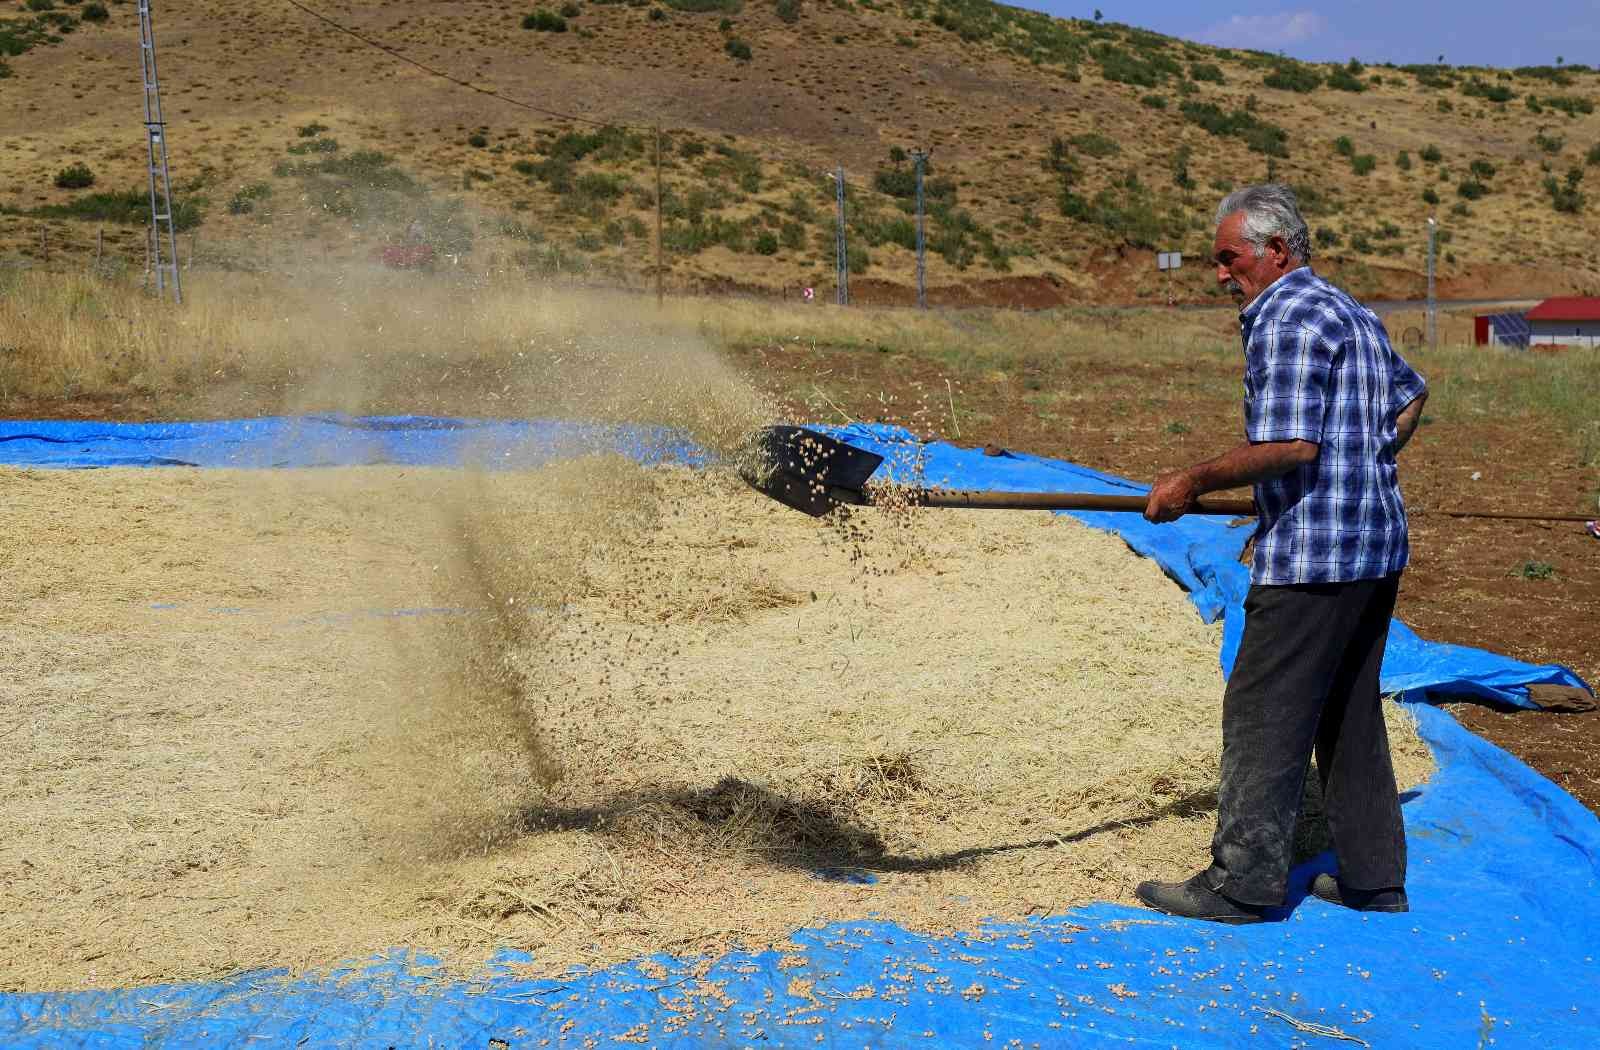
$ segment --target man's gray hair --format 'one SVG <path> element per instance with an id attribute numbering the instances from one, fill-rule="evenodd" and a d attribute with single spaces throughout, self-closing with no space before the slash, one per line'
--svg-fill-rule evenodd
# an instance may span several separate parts
<path id="1" fill-rule="evenodd" d="M 1250 186 L 1234 191 L 1224 198 L 1217 211 L 1216 221 L 1219 225 L 1227 217 L 1236 212 L 1244 212 L 1243 236 L 1254 247 L 1256 256 L 1260 257 L 1268 240 L 1275 236 L 1283 239 L 1290 254 L 1307 263 L 1312 259 L 1312 246 L 1308 227 L 1300 212 L 1297 199 L 1292 189 L 1283 184 L 1269 183 Z"/>

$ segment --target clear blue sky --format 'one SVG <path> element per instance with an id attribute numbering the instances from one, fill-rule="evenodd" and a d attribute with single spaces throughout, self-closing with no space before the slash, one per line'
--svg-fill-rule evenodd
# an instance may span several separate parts
<path id="1" fill-rule="evenodd" d="M 1235 0 L 1216 6 L 1169 0 L 1088 0 L 1003 0 L 1062 17 L 1091 17 L 1097 5 L 1107 19 L 1206 43 L 1251 48 L 1315 61 L 1344 60 L 1356 56 L 1364 61 L 1406 63 L 1434 62 L 1441 53 L 1450 64 L 1510 66 L 1554 64 L 1559 55 L 1568 62 L 1600 67 L 1600 0 L 1533 0 L 1493 3 L 1482 0 L 1348 0 L 1317 5 L 1256 0 Z"/>

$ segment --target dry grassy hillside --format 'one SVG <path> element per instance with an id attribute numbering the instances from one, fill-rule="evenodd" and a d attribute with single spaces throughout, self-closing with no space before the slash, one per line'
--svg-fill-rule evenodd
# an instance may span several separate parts
<path id="1" fill-rule="evenodd" d="M 832 289 L 832 166 L 850 171 L 856 299 L 906 300 L 914 275 L 906 161 L 891 160 L 892 148 L 932 147 L 929 283 L 937 301 L 1159 301 L 1167 294 L 1150 249 L 1206 250 L 1211 208 L 1225 187 L 1273 175 L 1303 189 L 1324 264 L 1361 292 L 1412 295 L 1422 288 L 1424 217 L 1440 219 L 1441 295 L 1551 294 L 1600 288 L 1600 117 L 1592 112 L 1600 75 L 1579 67 L 1514 71 L 1302 65 L 1259 54 L 1212 49 L 1122 26 L 1058 20 L 976 0 L 662 0 L 424 3 L 319 1 L 310 6 L 411 58 L 534 105 L 640 127 L 612 132 L 555 120 L 434 78 L 279 1 L 192 1 L 156 5 L 175 187 L 198 262 L 256 268 L 301 258 L 368 259 L 411 226 L 466 267 L 588 274 L 599 281 L 644 284 L 653 272 L 653 125 L 664 127 L 667 283 L 674 288 Z M 0 264 L 79 266 L 94 258 L 96 230 L 106 228 L 105 267 L 142 264 L 138 198 L 143 176 L 135 5 L 31 0 L 0 20 L 0 53 L 11 76 L 0 80 Z M 1192 266 L 1176 282 L 1183 299 L 1211 299 L 1210 274 Z M 57 176 L 74 163 L 88 167 L 93 186 L 58 188 Z"/>

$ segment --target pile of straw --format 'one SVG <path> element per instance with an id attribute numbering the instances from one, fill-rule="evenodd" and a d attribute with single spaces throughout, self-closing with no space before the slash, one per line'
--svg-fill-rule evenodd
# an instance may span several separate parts
<path id="1" fill-rule="evenodd" d="M 1048 914 L 1094 899 L 1128 900 L 1137 879 L 1184 874 L 1205 861 L 1220 749 L 1218 638 L 1156 567 L 1108 536 L 1052 515 L 930 511 L 815 521 L 764 499 L 729 477 L 592 456 L 524 474 L 424 470 L 0 472 L 0 499 L 25 527 L 0 534 L 7 585 L 0 626 L 11 664 L 0 691 L 9 719 L 0 753 L 0 967 L 10 991 L 212 977 L 252 967 L 318 968 L 406 945 L 467 969 L 503 946 L 530 950 L 541 973 L 640 955 L 780 944 L 796 926 L 875 914 L 923 931 L 974 928 L 982 919 Z M 1430 759 L 1402 714 L 1389 712 L 1401 782 L 1425 778 Z"/>

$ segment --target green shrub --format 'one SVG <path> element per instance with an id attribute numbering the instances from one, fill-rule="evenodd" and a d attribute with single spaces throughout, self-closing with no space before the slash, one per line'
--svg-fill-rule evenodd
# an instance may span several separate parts
<path id="1" fill-rule="evenodd" d="M 1351 169 L 1356 176 L 1365 176 L 1376 168 L 1376 159 L 1374 155 L 1365 154 L 1351 157 Z"/>
<path id="2" fill-rule="evenodd" d="M 1569 67 L 1537 66 L 1517 67 L 1512 72 L 1517 76 L 1530 79 L 1541 79 L 1560 86 L 1569 86 L 1572 82 L 1571 72 L 1583 71 L 1587 68 L 1580 65 L 1574 65 Z"/>
<path id="3" fill-rule="evenodd" d="M 1320 227 L 1315 230 L 1314 236 L 1318 246 L 1325 248 L 1337 247 L 1341 242 L 1341 235 L 1336 231 L 1324 227 Z"/>
<path id="4" fill-rule="evenodd" d="M 750 45 L 742 39 L 734 37 L 728 39 L 725 43 L 725 52 L 736 60 L 749 62 L 752 58 L 752 51 Z"/>
<path id="5" fill-rule="evenodd" d="M 98 23 L 103 23 L 109 20 L 109 10 L 102 4 L 95 1 L 86 5 L 80 15 L 80 19 L 85 22 Z"/>
<path id="6" fill-rule="evenodd" d="M 1219 66 L 1213 63 L 1192 63 L 1189 71 L 1191 80 L 1219 84 L 1225 83 L 1223 72 Z"/>
<path id="7" fill-rule="evenodd" d="M 1309 93 L 1315 91 L 1322 83 L 1322 77 L 1311 68 L 1300 63 L 1284 62 L 1279 64 L 1263 78 L 1262 82 L 1266 87 L 1300 93 Z"/>
<path id="8" fill-rule="evenodd" d="M 563 18 L 572 19 L 577 17 L 581 14 L 581 9 L 579 5 L 571 0 L 569 0 L 559 8 L 559 13 Z"/>
<path id="9" fill-rule="evenodd" d="M 326 131 L 330 130 L 328 126 L 320 123 L 314 122 L 304 126 L 301 126 L 296 129 L 298 137 L 303 138 L 314 138 Z"/>
<path id="10" fill-rule="evenodd" d="M 1121 152 L 1121 146 L 1114 140 L 1095 131 L 1072 136 L 1067 142 L 1080 152 L 1095 158 L 1102 158 Z"/>
<path id="11" fill-rule="evenodd" d="M 1556 575 L 1554 566 L 1550 563 L 1540 561 L 1528 560 L 1517 570 L 1523 578 L 1531 580 L 1546 580 L 1552 578 Z"/>
<path id="12" fill-rule="evenodd" d="M 770 231 L 764 231 L 755 238 L 754 253 L 765 256 L 771 256 L 776 254 L 779 249 L 779 242 L 777 236 Z"/>
<path id="13" fill-rule="evenodd" d="M 775 12 L 782 22 L 792 24 L 799 20 L 801 12 L 801 0 L 775 0 Z"/>
<path id="14" fill-rule="evenodd" d="M 42 218 L 95 220 L 127 225 L 149 225 L 151 208 L 148 189 L 142 186 L 120 192 L 103 192 L 77 197 L 65 204 L 40 206 L 29 210 L 28 214 Z M 178 202 L 172 210 L 174 229 L 180 232 L 198 226 L 203 220 L 204 202 L 198 198 Z M 157 195 L 157 206 L 165 209 L 165 199 Z"/>
<path id="15" fill-rule="evenodd" d="M 1455 83 L 1455 75 L 1451 67 L 1443 65 L 1404 65 L 1401 70 L 1414 76 L 1420 86 L 1433 89 L 1448 87 Z"/>
<path id="16" fill-rule="evenodd" d="M 468 145 L 474 148 L 481 149 L 488 147 L 488 140 L 486 136 L 479 132 L 474 132 L 468 136 L 467 141 Z"/>
<path id="17" fill-rule="evenodd" d="M 257 182 L 241 188 L 230 198 L 227 207 L 229 213 L 235 215 L 247 214 L 252 212 L 257 201 L 270 198 L 273 191 L 269 183 Z"/>
<path id="18" fill-rule="evenodd" d="M 26 0 L 26 7 L 29 11 L 38 12 L 46 12 L 54 10 L 54 5 L 53 0 Z"/>
<path id="19" fill-rule="evenodd" d="M 1475 159 L 1469 164 L 1469 169 L 1473 176 L 1481 180 L 1491 178 L 1497 173 L 1494 165 L 1485 159 Z"/>
<path id="20" fill-rule="evenodd" d="M 1363 232 L 1356 232 L 1351 239 L 1351 248 L 1356 251 L 1362 253 L 1372 253 L 1374 248 L 1367 234 Z"/>
<path id="21" fill-rule="evenodd" d="M 1442 159 L 1442 153 L 1436 145 L 1430 144 L 1422 149 L 1419 154 L 1420 158 L 1426 163 L 1439 163 Z"/>
<path id="22" fill-rule="evenodd" d="M 1347 136 L 1341 135 L 1334 142 L 1336 152 L 1342 156 L 1351 157 L 1355 156 L 1355 148 L 1352 140 Z"/>
<path id="23" fill-rule="evenodd" d="M 1342 68 L 1336 68 L 1328 75 L 1327 82 L 1330 88 L 1347 92 L 1358 93 L 1366 90 L 1367 85 L 1346 69 Z"/>
<path id="24" fill-rule="evenodd" d="M 81 189 L 94 185 L 95 177 L 91 169 L 81 162 L 77 162 L 59 171 L 54 180 L 55 187 L 67 189 Z"/>
<path id="25" fill-rule="evenodd" d="M 1593 102 L 1587 98 L 1575 96 L 1548 96 L 1543 99 L 1544 106 L 1566 113 L 1570 117 L 1575 117 L 1581 114 L 1586 115 L 1593 113 L 1595 108 Z M 1531 94 L 1528 99 L 1533 100 Z"/>
<path id="26" fill-rule="evenodd" d="M 801 223 L 791 220 L 786 220 L 780 228 L 779 241 L 783 247 L 792 250 L 801 250 L 805 244 L 805 228 Z"/>
<path id="27" fill-rule="evenodd" d="M 1093 199 L 1086 198 L 1063 186 L 1057 201 L 1062 214 L 1068 218 L 1100 227 L 1116 236 L 1130 247 L 1153 249 L 1166 242 L 1182 237 L 1187 229 L 1187 218 L 1181 207 L 1160 200 L 1134 176 L 1130 175 L 1097 193 Z"/>
<path id="28" fill-rule="evenodd" d="M 1564 182 L 1558 182 L 1553 174 L 1546 177 L 1543 184 L 1544 188 L 1551 199 L 1552 205 L 1558 213 L 1576 214 L 1582 211 L 1586 202 L 1585 196 L 1579 189 L 1584 173 L 1583 168 L 1576 165 L 1569 169 Z"/>
<path id="29" fill-rule="evenodd" d="M 536 174 L 538 167 L 534 162 L 524 158 L 516 161 L 511 165 L 512 170 L 517 173 L 526 176 L 532 176 Z"/>
<path id="30" fill-rule="evenodd" d="M 1463 94 L 1472 97 L 1479 97 L 1491 102 L 1505 103 L 1516 97 L 1509 87 L 1503 84 L 1491 84 L 1475 76 L 1470 79 L 1461 89 Z"/>
<path id="31" fill-rule="evenodd" d="M 1408 151 L 1400 150 L 1396 158 L 1396 165 L 1399 170 L 1408 171 L 1412 169 L 1412 163 L 1410 155 Z"/>
<path id="32" fill-rule="evenodd" d="M 1094 55 L 1101 68 L 1101 75 L 1105 80 L 1150 88 L 1159 86 L 1172 76 L 1181 75 L 1182 67 L 1174 60 L 1159 52 L 1131 53 L 1109 44 L 1103 44 L 1095 50 Z"/>
<path id="33" fill-rule="evenodd" d="M 1591 166 L 1600 165 L 1600 142 L 1589 148 L 1585 156 L 1586 163 Z"/>
<path id="34" fill-rule="evenodd" d="M 1483 182 L 1470 178 L 1460 180 L 1457 186 L 1457 192 L 1459 196 L 1467 200 L 1477 200 L 1488 194 L 1488 188 Z"/>
<path id="35" fill-rule="evenodd" d="M 649 20 L 654 21 L 663 21 L 666 17 L 666 12 L 662 8 L 652 6 L 649 11 L 648 16 Z"/>
<path id="36" fill-rule="evenodd" d="M 525 16 L 521 23 L 522 29 L 542 32 L 565 33 L 568 28 L 566 20 L 557 13 L 544 9 L 540 9 Z"/>
<path id="37" fill-rule="evenodd" d="M 719 32 L 726 33 L 730 32 L 733 27 L 733 22 L 730 18 L 724 17 L 719 21 Z"/>
<path id="38" fill-rule="evenodd" d="M 1237 137 L 1244 141 L 1249 149 L 1273 157 L 1288 157 L 1287 132 L 1275 125 L 1261 120 L 1246 110 L 1224 111 L 1213 103 L 1185 101 L 1179 107 L 1184 119 L 1219 137 Z"/>
<path id="39" fill-rule="evenodd" d="M 1437 205 L 1441 202 L 1439 196 L 1433 188 L 1429 187 L 1423 190 L 1421 195 L 1423 200 L 1430 205 Z"/>
<path id="40" fill-rule="evenodd" d="M 852 275 L 858 276 L 866 273 L 871 264 L 870 253 L 866 247 L 852 242 L 847 245 L 847 262 L 848 272 Z"/>
<path id="41" fill-rule="evenodd" d="M 1140 102 L 1147 107 L 1158 110 L 1166 110 L 1168 103 L 1167 97 L 1157 94 L 1148 94 L 1141 97 Z"/>
<path id="42" fill-rule="evenodd" d="M 1544 152 L 1552 155 L 1560 153 L 1564 146 L 1565 140 L 1563 136 L 1548 135 L 1542 132 L 1537 132 L 1534 138 L 1534 143 Z"/>
<path id="43" fill-rule="evenodd" d="M 630 186 L 625 176 L 593 172 L 589 172 L 578 176 L 574 182 L 574 188 L 580 194 L 589 198 L 606 201 L 615 201 L 624 196 Z"/>

